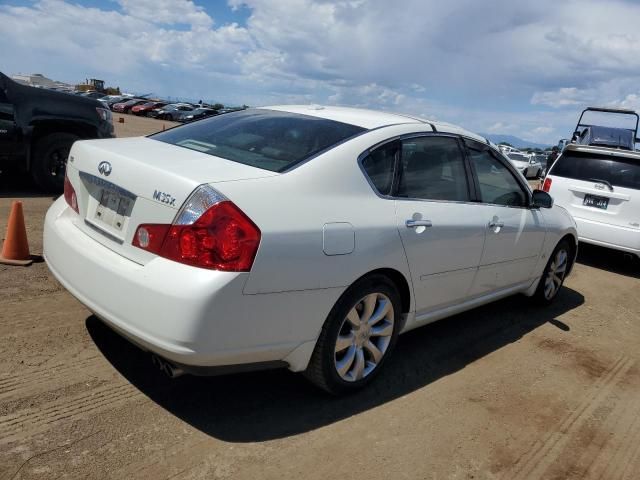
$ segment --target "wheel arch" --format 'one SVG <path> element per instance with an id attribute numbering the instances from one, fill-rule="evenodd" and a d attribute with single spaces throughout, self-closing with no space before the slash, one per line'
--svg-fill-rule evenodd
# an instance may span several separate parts
<path id="1" fill-rule="evenodd" d="M 396 287 L 400 296 L 402 307 L 402 313 L 405 314 L 409 313 L 411 309 L 411 302 L 412 298 L 410 285 L 404 274 L 397 270 L 392 268 L 380 268 L 368 272 L 357 279 L 351 284 L 353 284 L 369 276 L 381 275 L 387 277 Z"/>
<path id="2" fill-rule="evenodd" d="M 568 233 L 559 240 L 558 244 L 564 240 L 568 241 L 569 245 L 570 245 L 572 250 L 568 267 L 568 270 L 565 277 L 569 275 L 571 272 L 576 260 L 578 251 L 578 240 L 576 236 L 572 233 Z"/>
<path id="3" fill-rule="evenodd" d="M 48 121 L 37 122 L 33 124 L 31 129 L 29 154 L 27 160 L 27 169 L 31 170 L 32 154 L 36 143 L 41 139 L 52 134 L 63 133 L 76 135 L 81 138 L 97 138 L 97 130 L 95 126 L 86 123 L 60 120 Z"/>

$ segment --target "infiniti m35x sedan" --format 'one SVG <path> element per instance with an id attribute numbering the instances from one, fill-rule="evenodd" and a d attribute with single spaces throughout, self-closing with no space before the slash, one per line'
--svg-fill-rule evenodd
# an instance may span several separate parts
<path id="1" fill-rule="evenodd" d="M 493 143 L 457 127 L 394 114 L 347 108 L 312 106 L 281 106 L 245 110 L 202 120 L 146 137 L 75 142 L 69 156 L 63 196 L 46 213 L 43 254 L 55 277 L 99 318 L 144 350 L 169 374 L 204 374 L 283 366 L 306 375 L 315 384 L 331 393 L 344 393 L 366 385 L 376 377 L 393 350 L 400 333 L 516 293 L 522 293 L 543 304 L 553 301 L 570 271 L 577 252 L 577 234 L 573 218 L 543 191 L 533 191 Z"/>

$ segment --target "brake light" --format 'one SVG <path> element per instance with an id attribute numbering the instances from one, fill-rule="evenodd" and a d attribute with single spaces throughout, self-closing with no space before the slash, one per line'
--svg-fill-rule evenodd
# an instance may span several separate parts
<path id="1" fill-rule="evenodd" d="M 77 213 L 79 213 L 79 210 L 76 193 L 68 177 L 65 172 L 64 187 L 64 197 L 68 205 Z"/>
<path id="2" fill-rule="evenodd" d="M 172 225 L 158 224 L 144 224 L 139 226 L 133 240 L 133 245 L 173 261 L 198 267 L 226 271 L 250 271 L 261 239 L 261 231 L 238 207 L 210 187 L 199 187 L 185 204 Z"/>
<path id="3" fill-rule="evenodd" d="M 542 189 L 545 192 L 549 192 L 552 184 L 552 178 L 551 178 L 547 176 L 544 181 Z"/>

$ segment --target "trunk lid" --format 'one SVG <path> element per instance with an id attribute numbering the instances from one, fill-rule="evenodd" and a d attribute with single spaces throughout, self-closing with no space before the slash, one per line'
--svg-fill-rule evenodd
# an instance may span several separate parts
<path id="1" fill-rule="evenodd" d="M 70 153 L 67 174 L 76 192 L 80 214 L 76 222 L 77 227 L 98 242 L 129 259 L 143 264 L 155 256 L 131 244 L 138 225 L 145 223 L 171 224 L 183 203 L 199 185 L 211 183 L 250 179 L 278 175 L 277 173 L 253 167 L 144 137 L 135 138 L 76 142 Z"/>

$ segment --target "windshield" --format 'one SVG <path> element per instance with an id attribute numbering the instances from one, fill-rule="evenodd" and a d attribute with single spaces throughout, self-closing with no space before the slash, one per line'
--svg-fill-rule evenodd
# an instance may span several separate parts
<path id="1" fill-rule="evenodd" d="M 513 161 L 527 162 L 528 161 L 528 157 L 523 154 L 519 153 L 512 152 L 507 154 L 508 158 L 512 160 Z"/>
<path id="2" fill-rule="evenodd" d="M 267 170 L 281 172 L 320 152 L 364 131 L 361 127 L 320 118 L 292 113 L 259 109 L 252 109 L 216 116 L 153 135 L 153 139 Z"/>
<path id="3" fill-rule="evenodd" d="M 551 168 L 550 175 L 592 182 L 603 181 L 615 186 L 634 189 L 640 189 L 640 160 L 589 153 L 575 152 L 569 152 L 565 151 Z"/>

